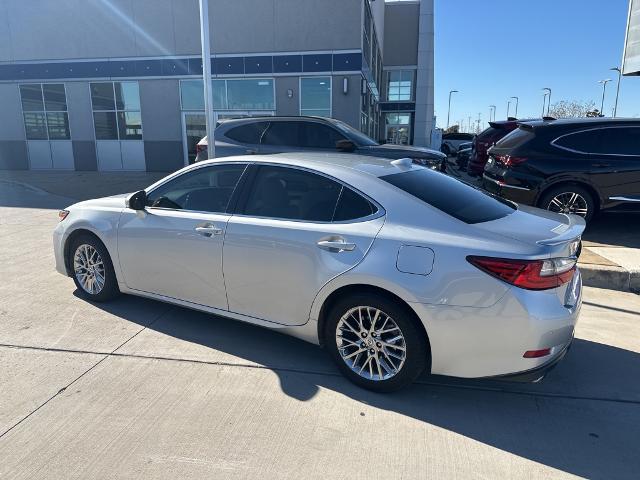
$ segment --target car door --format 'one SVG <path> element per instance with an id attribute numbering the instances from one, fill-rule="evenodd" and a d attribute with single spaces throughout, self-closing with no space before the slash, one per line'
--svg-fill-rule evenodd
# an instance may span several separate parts
<path id="1" fill-rule="evenodd" d="M 285 325 L 299 325 L 307 322 L 312 303 L 317 293 L 328 281 L 352 268 L 362 261 L 384 221 L 383 210 L 354 190 L 317 172 L 299 168 L 269 165 L 255 167 L 255 179 L 247 183 L 237 211 L 228 223 L 224 249 L 224 272 L 230 311 Z"/>
<path id="2" fill-rule="evenodd" d="M 230 215 L 227 210 L 234 192 L 246 167 L 247 163 L 226 163 L 217 165 L 207 165 L 184 173 L 148 192 L 148 206 L 144 211 L 124 210 L 120 220 L 118 230 L 118 250 L 120 266 L 125 284 L 133 290 L 160 295 L 218 309 L 228 310 L 222 268 L 222 250 L 225 232 Z"/>

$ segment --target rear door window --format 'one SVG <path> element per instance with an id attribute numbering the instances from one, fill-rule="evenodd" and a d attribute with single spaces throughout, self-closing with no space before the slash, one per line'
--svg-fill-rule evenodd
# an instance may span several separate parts
<path id="1" fill-rule="evenodd" d="M 599 136 L 597 144 L 590 152 L 598 154 L 612 154 L 623 155 L 640 156 L 640 128 L 635 127 L 622 127 L 618 128 L 604 128 L 599 131 Z"/>
<path id="2" fill-rule="evenodd" d="M 534 131 L 520 127 L 507 135 L 496 143 L 496 148 L 514 148 L 518 147 L 522 145 L 526 142 L 532 139 L 535 136 Z"/>
<path id="3" fill-rule="evenodd" d="M 569 134 L 562 136 L 554 141 L 553 144 L 559 147 L 582 153 L 592 153 L 596 151 L 599 141 L 599 131 L 595 130 L 589 130 Z"/>
<path id="4" fill-rule="evenodd" d="M 359 194 L 346 187 L 343 187 L 333 218 L 336 222 L 353 220 L 369 216 L 377 212 L 377 207 Z"/>
<path id="5" fill-rule="evenodd" d="M 515 206 L 511 203 L 488 194 L 480 190 L 445 175 L 426 169 L 419 169 L 406 172 L 383 176 L 379 178 L 389 183 L 451 216 L 469 224 L 485 222 L 498 219 L 507 216 L 515 210 Z"/>
<path id="6" fill-rule="evenodd" d="M 300 147 L 312 148 L 335 149 L 338 141 L 346 139 L 341 134 L 331 127 L 315 122 L 300 122 Z"/>
<path id="7" fill-rule="evenodd" d="M 225 136 L 231 139 L 242 143 L 253 144 L 259 144 L 262 135 L 268 126 L 268 122 L 253 122 L 230 129 Z"/>
<path id="8" fill-rule="evenodd" d="M 266 145 L 283 146 L 291 146 L 300 147 L 300 139 L 299 130 L 300 122 L 290 121 L 275 121 L 270 123 L 269 127 L 262 137 L 262 144 Z"/>

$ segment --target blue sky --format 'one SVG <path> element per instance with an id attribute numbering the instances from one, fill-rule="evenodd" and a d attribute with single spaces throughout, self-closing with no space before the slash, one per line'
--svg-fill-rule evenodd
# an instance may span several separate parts
<path id="1" fill-rule="evenodd" d="M 621 63 L 629 0 L 435 0 L 435 108 L 438 126 L 446 127 L 448 94 L 451 89 L 460 90 L 452 99 L 451 124 L 482 114 L 483 128 L 488 120 L 489 104 L 497 105 L 496 119 L 505 119 L 508 97 L 520 96 L 518 118 L 538 116 L 542 113 L 543 87 L 552 88 L 552 104 L 559 100 L 593 100 L 600 106 L 602 89 L 597 80 L 609 78 L 614 80 L 608 84 L 604 111 L 609 117 L 614 104 L 617 73 L 608 69 Z M 640 116 L 640 77 L 623 77 L 617 116 Z"/>

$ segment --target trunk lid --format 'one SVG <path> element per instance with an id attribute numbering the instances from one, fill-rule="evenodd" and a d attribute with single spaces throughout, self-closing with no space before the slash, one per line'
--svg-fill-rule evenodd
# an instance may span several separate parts
<path id="1" fill-rule="evenodd" d="M 549 250 L 561 250 L 575 240 L 579 240 L 585 228 L 585 221 L 580 216 L 560 214 L 524 205 L 518 205 L 518 209 L 511 214 L 498 219 L 473 225 L 476 227 L 488 231 L 531 245 L 545 247 Z"/>

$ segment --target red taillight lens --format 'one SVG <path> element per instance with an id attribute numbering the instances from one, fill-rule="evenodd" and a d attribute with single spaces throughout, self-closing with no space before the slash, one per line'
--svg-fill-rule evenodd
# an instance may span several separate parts
<path id="1" fill-rule="evenodd" d="M 491 275 L 508 283 L 524 289 L 535 290 L 544 290 L 558 287 L 570 281 L 574 274 L 576 261 L 574 258 L 562 258 L 546 260 L 523 260 L 470 256 L 466 259 L 473 265 Z"/>
<path id="2" fill-rule="evenodd" d="M 64 210 L 60 210 L 58 214 L 59 216 L 59 221 L 62 221 L 68 216 L 69 212 L 70 211 Z"/>
<path id="3" fill-rule="evenodd" d="M 496 160 L 508 167 L 521 164 L 527 161 L 527 158 L 521 157 L 516 157 L 508 155 L 497 155 Z"/>
<path id="4" fill-rule="evenodd" d="M 525 358 L 538 358 L 546 356 L 550 354 L 551 352 L 551 348 L 544 348 L 546 349 L 534 350 L 530 350 L 525 352 L 523 356 Z"/>

